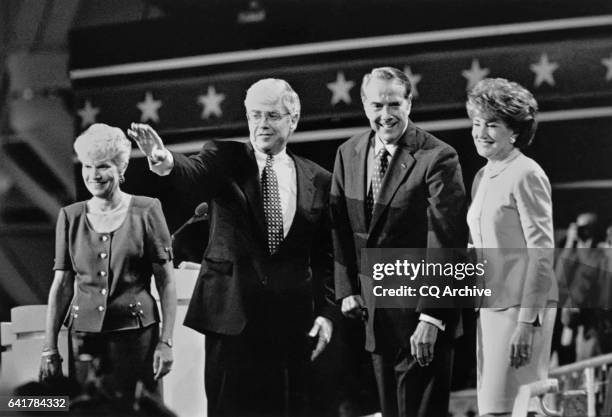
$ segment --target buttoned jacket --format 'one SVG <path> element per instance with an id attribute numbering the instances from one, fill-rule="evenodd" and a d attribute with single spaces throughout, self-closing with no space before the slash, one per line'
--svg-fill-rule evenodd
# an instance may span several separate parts
<path id="1" fill-rule="evenodd" d="M 398 139 L 397 146 L 381 185 L 380 193 L 374 207 L 370 223 L 366 214 L 367 176 L 367 153 L 375 132 L 368 130 L 354 136 L 341 145 L 337 153 L 332 181 L 331 200 L 335 265 L 334 271 L 336 296 L 338 300 L 348 296 L 360 294 L 364 299 L 369 315 L 366 325 L 366 349 L 375 350 L 378 336 L 388 330 L 377 327 L 375 298 L 371 290 L 372 280 L 370 271 L 363 271 L 362 249 L 371 248 L 457 248 L 465 246 L 468 237 L 465 225 L 465 191 L 458 156 L 453 148 L 410 122 L 404 134 Z M 461 331 L 458 327 L 458 313 L 452 309 L 429 308 L 426 304 L 420 302 L 416 309 L 404 308 L 386 309 L 385 314 L 392 315 L 392 321 L 402 345 L 408 346 L 410 337 L 419 321 L 421 312 L 448 324 L 444 335 L 458 335 Z"/>
<path id="2" fill-rule="evenodd" d="M 141 328 L 159 321 L 159 313 L 154 300 L 150 292 L 153 262 L 164 263 L 171 259 L 170 235 L 158 200 L 141 196 L 132 196 L 125 219 L 118 229 L 110 233 L 98 233 L 91 227 L 86 214 L 86 202 L 78 202 L 60 209 L 56 230 L 56 252 L 54 270 L 74 271 L 75 277 L 75 291 L 64 324 L 77 331 L 94 332 Z"/>
<path id="3" fill-rule="evenodd" d="M 234 335 L 242 333 L 250 318 L 260 309 L 263 296 L 275 300 L 274 311 L 280 320 L 291 316 L 305 327 L 298 332 L 305 334 L 315 316 L 321 315 L 332 319 L 337 308 L 333 304 L 331 244 L 328 212 L 330 173 L 314 163 L 288 152 L 295 165 L 297 185 L 296 210 L 291 226 L 278 248 L 273 254 L 269 254 L 259 171 L 251 143 L 207 141 L 197 155 L 189 157 L 173 152 L 174 166 L 167 179 L 179 195 L 187 195 L 198 189 L 202 197 L 210 202 L 210 228 L 208 244 L 202 259 L 202 266 L 184 322 L 186 326 L 203 333 Z"/>

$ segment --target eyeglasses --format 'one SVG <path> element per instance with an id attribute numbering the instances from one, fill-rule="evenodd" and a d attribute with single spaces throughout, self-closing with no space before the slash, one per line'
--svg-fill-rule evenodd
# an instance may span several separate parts
<path id="1" fill-rule="evenodd" d="M 253 111 L 251 112 L 247 112 L 247 118 L 251 121 L 259 123 L 266 119 L 271 122 L 274 123 L 278 122 L 286 116 L 290 115 L 290 113 L 269 112 Z"/>

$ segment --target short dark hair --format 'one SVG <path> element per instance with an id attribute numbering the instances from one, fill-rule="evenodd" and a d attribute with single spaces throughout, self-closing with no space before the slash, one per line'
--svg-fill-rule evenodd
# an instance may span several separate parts
<path id="1" fill-rule="evenodd" d="M 365 74 L 363 78 L 360 91 L 362 100 L 363 102 L 365 99 L 365 93 L 364 91 L 366 86 L 372 78 L 387 80 L 393 80 L 405 87 L 405 98 L 407 99 L 411 97 L 412 86 L 408 77 L 404 72 L 396 68 L 392 67 L 380 67 L 372 69 L 370 73 Z"/>
<path id="2" fill-rule="evenodd" d="M 479 82 L 469 91 L 466 106 L 467 112 L 470 118 L 474 118 L 477 113 L 503 121 L 510 129 L 517 133 L 517 137 L 514 146 L 520 149 L 524 149 L 532 143 L 537 127 L 536 115 L 538 110 L 538 104 L 531 92 L 517 83 L 503 78 L 485 78 Z"/>

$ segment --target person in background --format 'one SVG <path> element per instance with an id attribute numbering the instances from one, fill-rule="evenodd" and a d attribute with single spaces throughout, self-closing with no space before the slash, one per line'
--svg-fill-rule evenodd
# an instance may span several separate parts
<path id="1" fill-rule="evenodd" d="M 472 135 L 477 153 L 487 159 L 487 164 L 476 174 L 472 189 L 473 198 L 467 217 L 472 242 L 475 248 L 482 248 L 490 255 L 484 279 L 486 287 L 502 297 L 493 300 L 485 299 L 479 311 L 477 326 L 477 389 L 478 407 L 480 415 L 510 415 L 520 385 L 547 378 L 552 334 L 556 311 L 557 289 L 553 274 L 553 232 L 551 188 L 548 178 L 540 166 L 521 152 L 532 142 L 536 129 L 537 102 L 530 92 L 518 84 L 501 78 L 482 80 L 469 92 L 466 107 L 472 123 Z M 531 404 L 530 411 L 535 411 L 535 404 Z"/>
<path id="2" fill-rule="evenodd" d="M 596 247 L 600 243 L 599 234 L 599 219 L 597 214 L 593 212 L 585 212 L 578 215 L 575 222 L 570 223 L 568 227 L 563 248 L 591 248 Z"/>
<path id="3" fill-rule="evenodd" d="M 458 156 L 453 148 L 416 126 L 409 118 L 412 103 L 411 84 L 406 74 L 392 66 L 374 69 L 364 76 L 361 88 L 362 103 L 371 127 L 344 142 L 337 151 L 332 183 L 331 200 L 335 262 L 335 280 L 336 298 L 341 301 L 342 314 L 365 321 L 366 347 L 371 355 L 383 416 L 446 416 L 448 411 L 453 355 L 452 342 L 459 333 L 459 312 L 455 309 L 442 309 L 421 300 L 417 308 L 375 308 L 375 297 L 367 289 L 369 272 L 362 269 L 362 248 L 457 248 L 466 246 L 464 222 L 465 192 Z"/>
<path id="4" fill-rule="evenodd" d="M 599 315 L 596 310 L 599 306 L 602 290 L 600 286 L 601 280 L 604 276 L 601 269 L 605 259 L 605 252 L 600 246 L 600 235 L 598 214 L 591 212 L 579 213 L 574 222 L 569 224 L 565 238 L 556 260 L 555 271 L 560 290 L 560 304 L 562 308 L 558 317 L 553 338 L 553 349 L 557 354 L 558 363 L 562 365 L 594 356 L 599 352 L 595 320 Z"/>
<path id="5" fill-rule="evenodd" d="M 575 222 L 571 223 L 568 227 L 563 248 L 559 252 L 555 268 L 556 277 L 560 285 L 560 301 L 562 306 L 567 308 L 596 307 L 599 299 L 598 278 L 598 271 L 604 252 L 598 249 L 600 245 L 598 221 L 598 215 L 592 212 L 586 212 L 578 215 Z"/>
<path id="6" fill-rule="evenodd" d="M 176 292 L 173 278 L 171 240 L 159 201 L 152 198 L 127 194 L 121 190 L 131 151 L 131 143 L 120 129 L 103 124 L 94 124 L 76 139 L 74 148 L 82 167 L 82 178 L 92 198 L 62 208 L 57 219 L 54 277 L 49 296 L 44 344 L 40 369 L 40 380 L 51 381 L 61 374 L 61 359 L 57 347 L 57 336 L 63 322 L 75 339 L 79 339 L 94 357 L 99 359 L 104 387 L 113 397 L 122 399 L 129 409 L 133 400 L 137 382 L 141 381 L 149 391 L 155 392 L 158 380 L 170 371 L 173 362 L 172 339 L 176 308 Z M 156 303 L 150 292 L 152 274 L 160 297 L 161 318 Z"/>
<path id="7" fill-rule="evenodd" d="M 598 281 L 598 287 L 600 291 L 600 299 L 598 307 L 608 310 L 612 310 L 612 225 L 609 225 L 605 231 L 605 240 L 598 245 L 602 253 L 603 253 L 601 267 L 599 268 L 600 274 Z M 608 343 L 612 346 L 612 338 L 610 338 Z"/>
<path id="8" fill-rule="evenodd" d="M 210 235 L 198 279 L 185 319 L 185 325 L 206 335 L 205 352 L 205 384 L 209 416 L 263 416 L 312 415 L 310 378 L 311 362 L 321 354 L 331 340 L 333 328 L 332 318 L 336 312 L 331 284 L 331 243 L 328 212 L 330 173 L 314 163 L 287 151 L 287 142 L 297 127 L 300 116 L 299 96 L 285 80 L 263 78 L 248 88 L 244 102 L 250 135 L 246 143 L 231 141 L 207 141 L 198 154 L 188 157 L 168 150 L 157 133 L 149 125 L 133 124 L 128 133 L 149 160 L 151 171 L 167 178 L 176 191 L 179 202 L 195 189 L 203 191 L 202 199 L 210 203 Z"/>

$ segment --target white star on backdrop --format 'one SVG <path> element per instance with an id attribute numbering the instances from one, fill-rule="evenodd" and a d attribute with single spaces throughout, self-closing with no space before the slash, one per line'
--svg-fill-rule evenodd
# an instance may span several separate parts
<path id="1" fill-rule="evenodd" d="M 611 52 L 610 58 L 605 58 L 601 60 L 601 62 L 607 69 L 606 77 L 606 81 L 608 81 L 612 80 L 612 54 Z"/>
<path id="2" fill-rule="evenodd" d="M 158 111 L 162 104 L 162 100 L 154 100 L 153 96 L 151 92 L 146 92 L 144 101 L 138 103 L 137 106 L 141 112 L 141 122 L 143 123 L 149 120 L 159 123 L 159 118 Z"/>
<path id="3" fill-rule="evenodd" d="M 404 73 L 406 74 L 409 79 L 410 83 L 412 87 L 412 96 L 414 97 L 418 97 L 419 95 L 417 85 L 421 80 L 423 75 L 419 74 L 413 74 L 410 66 L 405 66 L 404 69 Z"/>
<path id="4" fill-rule="evenodd" d="M 480 81 L 489 75 L 490 71 L 488 68 L 481 68 L 478 60 L 473 58 L 471 66 L 469 70 L 463 70 L 462 74 L 468 81 L 466 89 L 469 90 Z"/>
<path id="5" fill-rule="evenodd" d="M 547 54 L 542 54 L 538 63 L 536 64 L 531 64 L 530 68 L 536 75 L 534 82 L 534 86 L 538 87 L 545 82 L 553 87 L 555 85 L 555 81 L 553 76 L 553 72 L 560 66 L 555 62 L 549 62 Z"/>
<path id="6" fill-rule="evenodd" d="M 100 110 L 99 108 L 93 107 L 90 101 L 86 100 L 83 108 L 79 109 L 77 112 L 81 119 L 81 127 L 83 128 L 95 123 L 96 121 L 96 117 Z"/>
<path id="7" fill-rule="evenodd" d="M 327 88 L 332 91 L 331 105 L 333 106 L 341 101 L 347 104 L 351 104 L 352 100 L 350 96 L 350 91 L 356 83 L 352 82 L 354 81 L 346 80 L 343 72 L 338 72 L 337 74 L 336 81 L 327 84 Z"/>
<path id="8" fill-rule="evenodd" d="M 225 95 L 217 93 L 214 86 L 209 86 L 206 95 L 202 95 L 198 96 L 198 103 L 202 105 L 203 109 L 201 115 L 201 119 L 208 119 L 211 115 L 215 115 L 217 117 L 221 117 L 223 113 L 220 106 L 221 102 L 225 100 Z"/>

